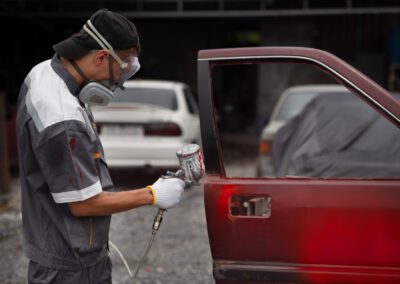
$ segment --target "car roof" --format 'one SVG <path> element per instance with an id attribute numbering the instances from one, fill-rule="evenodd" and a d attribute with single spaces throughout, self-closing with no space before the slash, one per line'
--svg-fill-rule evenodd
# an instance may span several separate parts
<path id="1" fill-rule="evenodd" d="M 274 107 L 270 118 L 272 122 L 273 121 L 277 119 L 276 118 L 280 110 L 284 104 L 284 103 L 288 97 L 288 96 L 293 94 L 296 95 L 296 93 L 308 93 L 306 92 L 315 93 L 321 93 L 328 92 L 326 93 L 337 92 L 349 92 L 349 90 L 345 87 L 341 85 L 337 84 L 312 84 L 308 85 L 298 85 L 291 87 L 286 88 L 278 100 L 277 104 Z"/>
<path id="2" fill-rule="evenodd" d="M 133 80 L 128 80 L 124 83 L 124 87 L 129 88 L 139 87 L 146 88 L 157 88 L 168 89 L 172 89 L 175 87 L 182 87 L 187 85 L 183 83 L 175 81 L 159 80 L 149 80 L 135 79 Z"/>

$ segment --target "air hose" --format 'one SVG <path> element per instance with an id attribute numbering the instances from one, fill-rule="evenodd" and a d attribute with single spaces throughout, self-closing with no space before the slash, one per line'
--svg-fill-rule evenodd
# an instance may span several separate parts
<path id="1" fill-rule="evenodd" d="M 203 177 L 204 173 L 204 167 L 201 153 L 199 145 L 194 144 L 190 144 L 185 146 L 176 153 L 179 160 L 180 165 L 181 169 L 174 173 L 169 171 L 164 176 L 163 174 L 162 178 L 180 178 L 185 181 L 186 187 L 194 185 L 199 185 L 199 180 Z M 147 247 L 143 255 L 137 265 L 133 275 L 124 257 L 117 247 L 117 246 L 110 242 L 109 243 L 117 252 L 127 269 L 129 274 L 133 281 L 134 281 L 137 276 L 138 272 L 152 245 L 156 235 L 161 225 L 163 219 L 163 215 L 166 210 L 159 208 L 157 213 L 154 219 L 152 227 L 152 234 Z"/>
<path id="2" fill-rule="evenodd" d="M 159 208 L 157 214 L 154 219 L 154 221 L 152 227 L 152 234 L 147 247 L 143 255 L 137 265 L 134 274 L 133 274 L 128 264 L 123 255 L 120 251 L 117 246 L 110 241 L 109 242 L 109 243 L 117 253 L 122 260 L 129 274 L 133 281 L 134 281 L 137 276 L 139 270 L 144 260 L 147 256 L 150 249 L 154 241 L 156 234 L 158 231 L 162 222 L 163 218 L 163 213 L 167 210 Z"/>
<path id="3" fill-rule="evenodd" d="M 147 247 L 142 257 L 138 263 L 136 267 L 135 272 L 132 278 L 135 279 L 137 275 L 141 265 L 143 261 L 146 257 L 153 243 L 155 236 L 159 229 L 163 219 L 163 213 L 167 210 L 159 208 L 157 214 L 154 219 L 154 221 L 152 227 L 152 234 Z"/>

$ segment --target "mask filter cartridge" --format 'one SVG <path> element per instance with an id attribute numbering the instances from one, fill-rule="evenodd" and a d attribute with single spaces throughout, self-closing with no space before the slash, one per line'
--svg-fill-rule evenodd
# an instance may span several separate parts
<path id="1" fill-rule="evenodd" d="M 108 88 L 97 82 L 90 82 L 84 86 L 81 90 L 79 94 L 79 98 L 83 103 L 91 105 L 96 105 L 105 106 L 109 104 L 112 100 L 114 96 L 113 92 Z"/>

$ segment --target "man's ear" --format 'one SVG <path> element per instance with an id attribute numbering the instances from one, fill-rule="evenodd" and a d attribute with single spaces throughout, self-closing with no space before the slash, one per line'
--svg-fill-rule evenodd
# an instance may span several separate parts
<path id="1" fill-rule="evenodd" d="M 93 60 L 96 66 L 102 65 L 108 58 L 109 55 L 108 51 L 104 50 L 98 50 L 95 54 L 93 58 Z"/>

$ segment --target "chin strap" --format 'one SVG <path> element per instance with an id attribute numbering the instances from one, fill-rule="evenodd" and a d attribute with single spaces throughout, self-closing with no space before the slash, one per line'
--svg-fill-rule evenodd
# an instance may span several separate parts
<path id="1" fill-rule="evenodd" d="M 110 53 L 108 57 L 109 67 L 109 82 L 110 86 L 113 86 L 114 84 L 113 67 L 112 64 L 112 56 L 111 58 Z"/>
<path id="2" fill-rule="evenodd" d="M 89 81 L 88 77 L 84 74 L 80 67 L 79 67 L 75 61 L 71 60 L 69 60 L 69 62 L 75 70 L 80 76 L 84 81 L 84 82 L 88 82 Z"/>
<path id="3" fill-rule="evenodd" d="M 113 90 L 117 87 L 123 90 L 125 89 L 120 82 L 114 80 L 113 71 L 112 61 L 113 59 L 112 57 L 108 57 L 109 67 L 109 88 L 111 88 Z M 90 81 L 88 77 L 86 76 L 82 70 L 75 61 L 71 60 L 69 60 L 69 62 L 77 73 L 78 73 L 85 83 Z"/>

